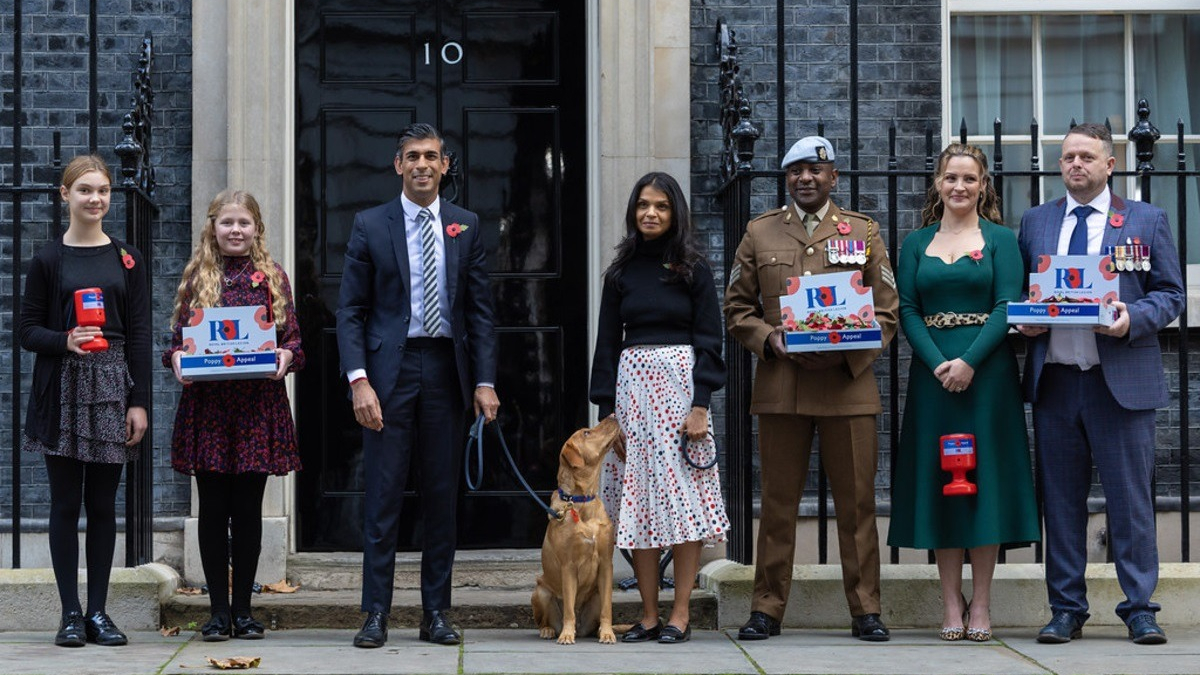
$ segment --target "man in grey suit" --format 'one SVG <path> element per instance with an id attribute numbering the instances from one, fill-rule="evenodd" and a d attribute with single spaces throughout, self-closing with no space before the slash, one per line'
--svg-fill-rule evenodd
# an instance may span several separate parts
<path id="1" fill-rule="evenodd" d="M 1155 462 L 1155 410 L 1168 402 L 1158 333 L 1182 312 L 1185 302 L 1178 257 L 1164 211 L 1148 204 L 1119 198 L 1106 185 L 1115 165 L 1111 134 L 1104 125 L 1089 123 L 1073 127 L 1063 142 L 1060 168 L 1069 195 L 1026 211 L 1021 221 L 1019 244 L 1027 272 L 1042 255 L 1098 255 L 1117 245 L 1139 245 L 1150 255 L 1118 271 L 1120 301 L 1116 302 L 1117 320 L 1110 326 L 1087 329 L 1019 326 L 1020 332 L 1030 339 L 1024 378 L 1025 396 L 1033 405 L 1039 474 L 1044 494 L 1046 584 L 1053 618 L 1036 636 L 1039 643 L 1065 643 L 1082 636 L 1081 628 L 1089 616 L 1085 582 L 1087 505 L 1093 467 L 1097 468 L 1106 498 L 1109 533 L 1119 583 L 1127 598 L 1115 608 L 1136 644 L 1161 644 L 1168 640 L 1154 618 L 1160 606 L 1150 600 L 1159 578 L 1152 480 Z"/>
<path id="2" fill-rule="evenodd" d="M 418 637 L 437 644 L 453 645 L 461 641 L 444 612 L 450 605 L 451 571 L 455 553 L 456 509 L 462 448 L 460 441 L 468 408 L 494 421 L 499 405 L 494 389 L 497 361 L 490 288 L 478 216 L 439 198 L 439 183 L 449 167 L 442 137 L 433 126 L 417 123 L 401 132 L 393 165 L 402 182 L 402 193 L 387 203 L 356 214 L 346 252 L 337 315 L 337 336 L 342 370 L 349 380 L 355 417 L 363 428 L 363 468 L 365 487 L 362 609 L 368 616 L 353 642 L 356 647 L 382 647 L 387 638 L 387 618 L 391 605 L 400 506 L 411 463 L 419 466 L 423 532 L 421 578 L 423 616 Z"/>

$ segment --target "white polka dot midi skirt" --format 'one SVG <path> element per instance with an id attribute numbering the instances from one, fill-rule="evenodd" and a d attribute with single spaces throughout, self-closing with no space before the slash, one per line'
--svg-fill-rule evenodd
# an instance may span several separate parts
<path id="1" fill-rule="evenodd" d="M 717 465 L 703 471 L 686 464 L 681 451 L 682 429 L 693 399 L 694 350 L 688 345 L 629 347 L 621 352 L 617 379 L 615 413 L 626 438 L 626 460 L 622 463 L 613 452 L 607 456 L 602 474 L 601 497 L 612 521 L 617 524 L 616 546 L 626 549 L 660 548 L 691 541 L 703 541 L 707 546 L 724 541 L 730 526 L 723 502 Z M 701 466 L 713 460 L 716 451 L 710 414 L 708 440 L 688 443 L 687 451 L 694 462 Z"/>

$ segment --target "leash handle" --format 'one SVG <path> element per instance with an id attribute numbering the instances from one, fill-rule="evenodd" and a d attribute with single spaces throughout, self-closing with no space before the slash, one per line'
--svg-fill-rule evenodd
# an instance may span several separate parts
<path id="1" fill-rule="evenodd" d="M 465 450 L 464 467 L 465 477 L 468 489 L 472 491 L 478 491 L 482 483 L 483 473 L 483 441 L 484 429 L 488 426 L 484 415 L 480 414 L 472 424 L 470 430 Z M 552 509 L 540 498 L 530 486 L 519 469 L 509 450 L 498 421 L 491 425 L 495 430 L 495 434 L 499 441 L 504 454 L 513 472 L 525 490 L 549 516 L 557 520 L 564 517 Z M 476 462 L 478 466 L 477 476 L 473 478 L 471 474 L 471 468 L 472 442 L 475 447 Z"/>
<path id="2" fill-rule="evenodd" d="M 714 446 L 714 456 L 712 460 L 704 464 L 699 464 L 691 458 L 688 451 L 689 447 L 689 439 L 685 431 L 681 431 L 680 450 L 683 457 L 686 463 L 693 468 L 699 470 L 707 470 L 712 468 L 718 463 L 718 455 L 715 451 Z M 712 433 L 708 432 L 706 438 L 715 440 Z"/>

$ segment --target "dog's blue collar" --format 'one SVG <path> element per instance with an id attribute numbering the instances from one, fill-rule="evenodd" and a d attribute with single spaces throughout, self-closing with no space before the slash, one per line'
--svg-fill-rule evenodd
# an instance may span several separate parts
<path id="1" fill-rule="evenodd" d="M 571 495 L 564 491 L 562 487 L 558 487 L 558 493 L 561 499 L 573 503 L 586 503 L 595 500 L 597 495 Z"/>

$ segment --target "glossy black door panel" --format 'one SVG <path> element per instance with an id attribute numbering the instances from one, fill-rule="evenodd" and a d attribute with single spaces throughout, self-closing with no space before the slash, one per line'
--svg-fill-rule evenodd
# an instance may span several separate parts
<path id="1" fill-rule="evenodd" d="M 543 494 L 554 488 L 558 449 L 567 435 L 586 422 L 587 337 L 585 3 L 548 0 L 450 0 L 439 2 L 352 0 L 298 0 L 296 8 L 297 120 L 297 303 L 309 364 L 297 379 L 297 409 L 304 469 L 299 476 L 299 526 L 301 550 L 354 550 L 360 548 L 362 501 L 361 433 L 346 398 L 346 383 L 338 371 L 334 315 L 344 255 L 354 213 L 394 198 L 401 185 L 391 166 L 398 131 L 412 121 L 428 121 L 441 128 L 460 174 L 442 194 L 480 215 L 497 313 L 501 367 L 497 377 L 502 429 L 523 473 Z M 462 495 L 460 547 L 538 547 L 544 530 L 544 516 L 522 492 L 501 459 L 490 432 L 484 490 Z M 401 528 L 401 548 L 419 548 L 419 506 L 414 494 L 407 493 Z"/>

